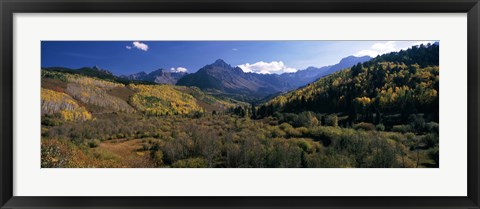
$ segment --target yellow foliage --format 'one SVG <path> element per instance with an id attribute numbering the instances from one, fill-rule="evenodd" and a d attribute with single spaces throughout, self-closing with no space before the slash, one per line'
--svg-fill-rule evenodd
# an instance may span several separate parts
<path id="1" fill-rule="evenodd" d="M 132 84 L 128 86 L 138 93 L 131 97 L 130 101 L 133 106 L 146 114 L 151 115 L 182 115 L 189 114 L 197 112 L 204 112 L 204 109 L 199 106 L 196 99 L 192 95 L 176 90 L 173 86 L 169 85 L 136 85 Z"/>
<path id="2" fill-rule="evenodd" d="M 92 119 L 91 114 L 83 107 L 78 105 L 74 99 L 68 95 L 64 93 L 42 88 L 41 91 L 41 109 L 42 115 L 56 115 L 60 116 L 63 120 L 67 121 L 80 120 L 88 120 Z"/>
<path id="3" fill-rule="evenodd" d="M 355 101 L 363 106 L 368 106 L 372 101 L 373 100 L 368 97 L 359 97 L 355 99 Z"/>

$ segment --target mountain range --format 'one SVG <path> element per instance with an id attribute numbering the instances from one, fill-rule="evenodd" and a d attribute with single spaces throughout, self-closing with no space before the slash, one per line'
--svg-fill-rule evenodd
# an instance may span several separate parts
<path id="1" fill-rule="evenodd" d="M 312 67 L 292 73 L 276 74 L 268 74 L 246 73 L 238 67 L 234 67 L 226 63 L 220 59 L 209 65 L 206 65 L 195 73 L 186 75 L 178 80 L 177 85 L 190 86 L 196 86 L 204 90 L 210 90 L 222 92 L 229 94 L 241 95 L 262 98 L 270 95 L 288 91 L 304 86 L 322 77 L 338 71 L 369 60 L 373 58 L 366 56 L 360 57 L 350 56 L 341 60 L 338 64 L 327 66 L 320 68 Z"/>
<path id="2" fill-rule="evenodd" d="M 346 68 L 348 68 L 356 64 L 368 61 L 373 58 L 366 56 L 360 57 L 350 56 L 344 58 L 337 64 L 318 68 L 312 67 L 292 73 L 274 74 L 267 74 L 247 73 L 237 66 L 231 66 L 221 59 L 216 60 L 214 63 L 206 65 L 194 73 L 180 72 L 161 68 L 157 70 L 147 73 L 143 71 L 129 75 L 116 76 L 109 71 L 96 66 L 77 69 L 72 69 L 61 67 L 56 67 L 42 68 L 50 71 L 65 72 L 73 74 L 78 74 L 124 83 L 165 84 L 184 86 L 194 86 L 213 93 L 230 96 L 234 98 L 246 101 L 256 100 L 260 99 L 299 88 L 308 84 L 320 78 Z"/>

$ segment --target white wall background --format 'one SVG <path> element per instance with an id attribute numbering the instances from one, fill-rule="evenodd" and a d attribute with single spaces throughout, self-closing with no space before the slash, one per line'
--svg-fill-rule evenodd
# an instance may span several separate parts
<path id="1" fill-rule="evenodd" d="M 467 40 L 467 14 L 14 14 L 14 21 L 14 169 L 14 196 L 115 196 L 236 195 L 341 196 L 466 196 L 467 186 Z M 41 40 L 440 40 L 440 157 L 441 167 L 437 169 L 40 169 L 40 44 Z M 220 24 L 223 30 L 217 30 Z"/>

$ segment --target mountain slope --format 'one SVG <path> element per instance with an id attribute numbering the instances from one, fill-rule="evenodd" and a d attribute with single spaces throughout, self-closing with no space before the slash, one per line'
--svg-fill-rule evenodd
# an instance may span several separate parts
<path id="1" fill-rule="evenodd" d="M 219 112 L 238 105 L 248 105 L 231 99 L 222 99 L 209 95 L 197 88 L 168 85 L 160 85 L 124 84 L 78 74 L 47 70 L 42 70 L 42 115 L 50 117 L 58 118 L 65 121 L 72 120 L 86 120 L 101 114 L 122 112 L 125 113 L 140 113 L 148 115 L 186 115 L 216 111 Z"/>

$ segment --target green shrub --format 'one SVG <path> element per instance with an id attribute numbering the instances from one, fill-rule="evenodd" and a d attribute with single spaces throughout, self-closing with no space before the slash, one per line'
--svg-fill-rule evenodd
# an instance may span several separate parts
<path id="1" fill-rule="evenodd" d="M 408 141 L 409 140 L 413 140 L 414 139 L 416 135 L 413 133 L 409 132 L 404 134 Z"/>
<path id="2" fill-rule="evenodd" d="M 92 140 L 88 142 L 88 146 L 91 148 L 94 148 L 99 146 L 100 142 L 101 141 L 94 139 L 96 140 Z"/>
<path id="3" fill-rule="evenodd" d="M 141 149 L 142 151 L 146 151 L 150 149 L 150 145 L 147 143 L 142 143 L 142 148 Z"/>
<path id="4" fill-rule="evenodd" d="M 157 167 L 163 165 L 163 152 L 159 150 L 157 151 L 153 151 L 151 152 L 151 156 Z"/>
<path id="5" fill-rule="evenodd" d="M 361 130 L 372 131 L 376 129 L 374 128 L 376 128 L 374 124 L 370 123 L 362 122 L 359 123 L 354 125 L 354 129 L 359 130 L 359 129 Z"/>
<path id="6" fill-rule="evenodd" d="M 302 137 L 302 133 L 301 131 L 296 129 L 292 127 L 293 128 L 289 128 L 285 130 L 285 131 L 288 136 L 289 137 L 293 138 L 297 138 Z"/>
<path id="7" fill-rule="evenodd" d="M 321 127 L 317 127 L 310 130 L 310 134 L 309 135 L 316 140 L 317 140 L 321 141 L 324 146 L 328 146 L 331 143 L 335 141 L 339 140 L 342 134 L 342 131 L 346 131 L 348 129 L 341 129 L 337 128 L 320 126 Z"/>
<path id="8" fill-rule="evenodd" d="M 380 139 L 375 139 L 372 143 L 372 148 L 377 151 L 372 153 L 373 156 L 371 157 L 369 162 L 367 162 L 368 167 L 381 168 L 383 168 L 400 167 L 400 163 L 395 150 L 396 150 L 396 145 L 395 141 L 388 139 L 384 139 L 378 138 Z"/>
<path id="9" fill-rule="evenodd" d="M 275 126 L 274 126 L 271 131 L 272 138 L 273 137 L 275 138 L 280 137 L 285 137 L 286 133 L 282 130 Z"/>
<path id="10" fill-rule="evenodd" d="M 428 134 L 424 136 L 421 140 L 421 142 L 425 144 L 427 148 L 428 147 L 433 147 L 439 143 L 439 139 L 438 135 L 434 134 Z"/>
<path id="11" fill-rule="evenodd" d="M 395 125 L 392 127 L 392 131 L 397 132 L 404 133 L 411 132 L 412 130 L 411 126 L 409 125 Z"/>
<path id="12" fill-rule="evenodd" d="M 202 158 L 188 158 L 190 159 L 179 160 L 172 164 L 172 167 L 177 168 L 204 168 L 208 167 L 208 163 L 206 159 Z"/>
<path id="13" fill-rule="evenodd" d="M 41 120 L 41 124 L 47 126 L 57 126 L 62 125 L 63 121 L 62 122 L 61 118 L 49 116 L 47 115 L 42 115 Z"/>
<path id="14" fill-rule="evenodd" d="M 435 122 L 427 122 L 429 123 L 425 123 L 425 131 L 429 133 L 437 133 L 438 135 L 439 131 L 439 124 Z"/>
<path id="15" fill-rule="evenodd" d="M 283 123 L 279 125 L 279 128 L 283 130 L 289 129 L 294 127 L 288 123 L 284 122 Z"/>
<path id="16" fill-rule="evenodd" d="M 419 114 L 413 114 L 409 116 L 408 120 L 410 121 L 410 125 L 412 128 L 413 129 L 418 132 L 422 132 L 425 128 L 425 121 L 423 117 L 423 115 Z"/>
<path id="17" fill-rule="evenodd" d="M 102 149 L 98 149 L 94 151 L 93 154 L 95 158 L 100 160 L 115 161 L 121 158 L 117 155 L 109 151 Z"/>
<path id="18" fill-rule="evenodd" d="M 297 130 L 303 135 L 307 135 L 309 131 L 308 128 L 304 127 L 300 127 L 295 129 Z"/>
<path id="19" fill-rule="evenodd" d="M 329 126 L 338 127 L 338 119 L 337 115 L 328 115 L 325 119 L 325 125 Z"/>
<path id="20" fill-rule="evenodd" d="M 381 124 L 376 125 L 376 130 L 380 131 L 384 131 L 385 130 L 385 126 L 384 125 L 380 123 Z"/>
<path id="21" fill-rule="evenodd" d="M 303 139 L 297 141 L 297 145 L 305 152 L 309 153 L 313 151 L 312 148 L 313 148 L 312 144 L 310 144 L 307 140 Z"/>
<path id="22" fill-rule="evenodd" d="M 439 148 L 440 147 L 436 146 L 432 148 L 428 151 L 428 156 L 435 162 L 438 167 L 439 165 Z"/>

